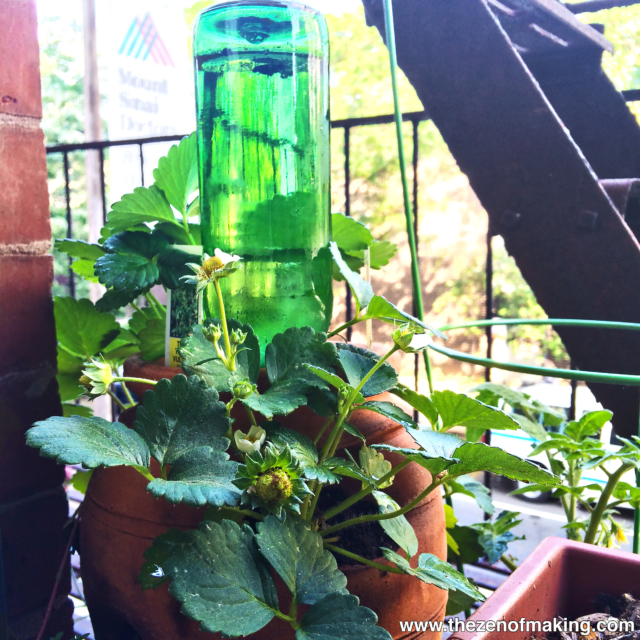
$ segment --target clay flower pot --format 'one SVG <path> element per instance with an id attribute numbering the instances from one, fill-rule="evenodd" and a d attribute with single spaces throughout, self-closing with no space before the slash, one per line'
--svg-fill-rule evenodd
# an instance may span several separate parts
<path id="1" fill-rule="evenodd" d="M 81 531 L 82 573 L 86 597 L 97 640 L 127 640 L 135 638 L 146 640 L 214 640 L 222 636 L 201 632 L 198 623 L 180 614 L 180 604 L 169 595 L 167 584 L 155 590 L 143 591 L 137 581 L 145 550 L 151 545 L 153 539 L 170 528 L 196 528 L 204 510 L 180 505 L 171 505 L 146 493 L 144 478 L 130 468 L 116 467 L 96 470 L 89 485 L 84 504 Z M 436 640 L 440 634 L 432 632 L 406 634 L 400 630 L 399 621 L 418 618 L 422 620 L 443 620 L 448 593 L 409 576 L 381 572 L 363 566 L 346 565 L 339 568 L 347 575 L 349 591 L 360 598 L 361 604 L 374 610 L 379 618 L 379 624 L 390 632 L 394 639 L 410 639 Z M 435 491 L 407 516 L 418 536 L 420 553 L 432 553 L 446 560 L 446 537 L 443 505 L 440 493 Z M 398 447 L 415 447 L 413 440 L 399 424 L 372 412 L 359 410 L 349 421 L 367 437 L 368 444 L 385 443 Z M 423 468 L 413 462 L 399 473 L 388 492 L 399 504 L 406 504 L 417 496 L 431 481 L 431 475 Z M 297 429 L 314 439 L 324 421 L 304 406 L 279 421 L 285 426 Z M 157 364 L 145 364 L 133 357 L 125 366 L 125 375 L 158 379 L 179 374 L 181 369 L 168 369 Z M 257 640 L 294 640 L 294 632 L 287 623 L 277 618 L 251 637 Z M 361 441 L 347 434 L 340 444 L 356 453 Z M 245 411 L 234 414 L 237 427 L 248 429 Z M 290 597 L 278 577 L 277 581 L 281 605 Z M 142 393 L 143 385 L 130 385 L 136 393 Z M 134 416 L 123 415 L 123 422 L 131 424 Z M 394 465 L 401 461 L 385 453 Z M 383 393 L 385 401 L 394 397 Z"/>
<path id="2" fill-rule="evenodd" d="M 554 537 L 544 540 L 522 564 L 468 620 L 475 621 L 519 621 L 523 618 L 527 621 L 551 621 L 558 615 L 571 621 L 581 616 L 593 613 L 593 603 L 600 594 L 605 593 L 617 598 L 624 593 L 640 595 L 640 556 L 626 552 L 618 551 Z M 529 640 L 533 634 L 531 628 L 528 632 L 525 625 L 525 630 L 509 631 L 497 631 L 457 632 L 449 640 L 497 640 L 507 637 L 511 640 Z"/>

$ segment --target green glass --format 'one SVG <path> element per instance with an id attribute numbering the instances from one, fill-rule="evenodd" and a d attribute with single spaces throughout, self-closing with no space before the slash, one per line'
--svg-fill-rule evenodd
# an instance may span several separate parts
<path id="1" fill-rule="evenodd" d="M 203 250 L 211 256 L 215 248 L 244 257 L 244 267 L 221 282 L 227 316 L 250 323 L 260 339 L 262 351 L 275 334 L 294 326 L 310 326 L 319 331 L 327 331 L 332 315 L 332 263 L 328 246 L 331 236 L 330 209 L 330 169 L 328 77 L 328 32 L 322 14 L 298 3 L 249 0 L 216 5 L 200 13 L 194 31 L 194 53 L 196 72 L 197 124 Z M 220 317 L 217 300 L 212 287 L 205 294 L 204 317 Z"/>

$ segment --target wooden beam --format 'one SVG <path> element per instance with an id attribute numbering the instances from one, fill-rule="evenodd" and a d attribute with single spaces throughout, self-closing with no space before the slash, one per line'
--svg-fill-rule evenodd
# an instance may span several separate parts
<path id="1" fill-rule="evenodd" d="M 565 6 L 571 13 L 576 14 L 595 12 L 608 9 L 615 8 L 632 6 L 640 3 L 640 0 L 586 0 L 588 1 L 573 3 L 566 3 Z"/>

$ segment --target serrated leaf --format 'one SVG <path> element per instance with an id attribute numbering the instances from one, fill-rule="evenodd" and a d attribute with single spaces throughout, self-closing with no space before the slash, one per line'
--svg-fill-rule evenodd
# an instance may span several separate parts
<path id="1" fill-rule="evenodd" d="M 88 243 L 81 240 L 69 239 L 55 239 L 55 249 L 71 257 L 80 259 L 89 260 L 93 262 L 105 254 L 105 250 L 100 245 Z"/>
<path id="2" fill-rule="evenodd" d="M 341 250 L 347 252 L 363 250 L 369 248 L 373 241 L 373 237 L 369 229 L 363 224 L 341 213 L 333 213 L 331 217 L 332 227 L 332 236 L 333 240 Z"/>
<path id="3" fill-rule="evenodd" d="M 521 429 L 528 435 L 538 441 L 543 441 L 547 439 L 548 435 L 546 429 L 541 425 L 523 415 L 515 414 L 512 416 L 520 426 Z"/>
<path id="4" fill-rule="evenodd" d="M 345 432 L 359 439 L 363 442 L 367 442 L 365 436 L 354 426 L 347 422 L 343 422 L 343 425 Z"/>
<path id="5" fill-rule="evenodd" d="M 438 419 L 438 414 L 434 404 L 428 397 L 418 393 L 402 384 L 398 384 L 391 392 L 406 402 L 429 420 L 432 426 L 436 426 Z"/>
<path id="6" fill-rule="evenodd" d="M 188 506 L 200 507 L 206 505 L 217 507 L 234 506 L 238 503 L 241 493 L 232 483 L 236 475 L 238 463 L 229 460 L 229 456 L 224 451 L 228 445 L 228 440 L 222 438 L 217 441 L 219 449 L 208 446 L 195 447 L 173 462 L 167 481 L 159 477 L 148 484 L 147 491 L 157 498 L 163 497 L 172 504 L 184 502 Z"/>
<path id="7" fill-rule="evenodd" d="M 355 388 L 343 380 L 338 376 L 327 371 L 319 367 L 316 367 L 312 365 L 306 364 L 308 370 L 332 386 L 339 390 L 347 387 L 351 392 L 355 391 Z M 365 402 L 365 398 L 359 392 L 355 398 L 354 402 L 357 404 L 361 404 Z"/>
<path id="8" fill-rule="evenodd" d="M 323 464 L 306 467 L 304 473 L 304 477 L 309 480 L 316 480 L 322 484 L 334 484 L 340 482 L 340 476 L 333 471 L 329 462 L 325 461 Z"/>
<path id="9" fill-rule="evenodd" d="M 58 385 L 59 394 L 62 402 L 66 402 L 75 400 L 85 393 L 86 389 L 80 385 L 79 380 L 84 368 L 84 359 L 79 357 L 73 356 L 63 349 L 58 344 L 57 351 L 57 371 L 56 378 Z"/>
<path id="10" fill-rule="evenodd" d="M 304 615 L 296 632 L 296 640 L 392 640 L 391 635 L 385 630 L 377 626 L 377 617 L 375 613 L 366 607 L 359 606 L 359 601 L 357 596 L 334 593 L 328 595 L 309 609 Z"/>
<path id="11" fill-rule="evenodd" d="M 381 296 L 374 295 L 367 308 L 366 317 L 373 319 L 378 319 L 388 323 L 394 324 L 398 322 L 404 323 L 409 322 L 419 326 L 439 337 L 446 339 L 445 335 L 437 329 L 413 316 L 401 310 Z"/>
<path id="12" fill-rule="evenodd" d="M 124 195 L 121 200 L 113 204 L 112 209 L 108 215 L 106 226 L 113 235 L 125 231 L 130 230 L 138 225 L 149 222 L 163 221 L 177 224 L 175 216 L 169 204 L 162 191 L 157 186 L 153 185 L 149 188 L 143 187 L 134 188 L 133 193 Z"/>
<path id="13" fill-rule="evenodd" d="M 168 202 L 183 215 L 186 213 L 188 199 L 198 188 L 198 169 L 196 136 L 195 132 L 182 139 L 178 145 L 173 145 L 165 156 L 160 159 L 157 167 L 153 172 L 155 184 L 164 194 Z"/>
<path id="14" fill-rule="evenodd" d="M 390 402 L 382 401 L 369 401 L 359 407 L 361 409 L 366 409 L 377 413 L 393 420 L 406 428 L 418 429 L 419 428 L 412 418 L 396 405 Z"/>
<path id="15" fill-rule="evenodd" d="M 171 579 L 164 573 L 163 565 L 175 549 L 180 547 L 183 531 L 176 529 L 170 529 L 165 533 L 160 535 L 153 540 L 152 546 L 145 550 L 144 555 L 145 561 L 142 565 L 138 580 L 143 590 L 155 589 Z"/>
<path id="16" fill-rule="evenodd" d="M 485 551 L 488 560 L 490 564 L 495 564 L 506 551 L 509 543 L 518 539 L 510 530 L 522 522 L 522 520 L 516 520 L 520 514 L 516 512 L 502 511 L 495 522 L 485 522 L 477 524 L 473 526 L 479 533 L 478 541 Z"/>
<path id="17" fill-rule="evenodd" d="M 98 311 L 89 299 L 76 300 L 70 297 L 54 297 L 54 310 L 57 338 L 60 345 L 66 350 L 81 358 L 88 359 L 96 355 L 119 334 L 120 327 L 112 315 Z"/>
<path id="18" fill-rule="evenodd" d="M 86 471 L 78 471 L 74 474 L 69 483 L 75 490 L 84 495 L 87 490 L 89 482 L 93 474 L 93 470 Z"/>
<path id="19" fill-rule="evenodd" d="M 339 458 L 331 458 L 331 469 L 337 474 L 359 480 L 366 486 L 373 486 L 373 479 L 362 471 L 355 462 L 350 461 Z M 330 463 L 327 460 L 325 464 Z"/>
<path id="20" fill-rule="evenodd" d="M 62 403 L 62 409 L 63 417 L 67 418 L 75 415 L 87 418 L 93 417 L 93 412 L 92 408 L 84 405 L 80 405 L 68 403 Z"/>
<path id="21" fill-rule="evenodd" d="M 379 521 L 379 523 L 390 538 L 400 546 L 410 558 L 418 552 L 418 540 L 413 528 L 404 515 L 401 515 L 394 518 Z M 377 503 L 382 514 L 394 512 L 402 508 L 391 497 L 384 493 L 379 491 L 373 491 L 372 494 Z"/>
<path id="22" fill-rule="evenodd" d="M 491 499 L 491 495 L 489 489 L 483 484 L 467 476 L 463 476 L 446 483 L 451 493 L 461 493 L 474 498 L 476 502 L 488 515 L 493 515 L 495 508 Z"/>
<path id="23" fill-rule="evenodd" d="M 71 267 L 75 274 L 86 280 L 90 282 L 98 282 L 98 278 L 95 274 L 95 265 L 94 261 L 90 260 L 78 259 L 72 263 Z"/>
<path id="24" fill-rule="evenodd" d="M 305 435 L 277 424 L 263 423 L 261 426 L 267 431 L 267 440 L 271 442 L 281 453 L 287 445 L 293 451 L 303 468 L 317 465 L 319 458 L 317 449 L 313 441 Z"/>
<path id="25" fill-rule="evenodd" d="M 245 350 L 239 352 L 236 357 L 236 372 L 230 372 L 219 358 L 213 344 L 205 337 L 202 326 L 196 325 L 191 328 L 189 335 L 181 340 L 180 347 L 178 351 L 183 360 L 181 364 L 183 370 L 189 375 L 197 375 L 203 379 L 209 387 L 214 388 L 222 393 L 232 391 L 236 383 L 248 379 L 254 384 L 257 380 L 260 368 L 260 355 L 259 342 L 250 325 L 244 325 L 233 319 L 227 321 L 229 331 L 242 330 L 247 336 L 243 345 Z M 204 327 L 215 325 L 220 326 L 220 321 L 216 319 L 205 320 Z"/>
<path id="26" fill-rule="evenodd" d="M 109 289 L 96 303 L 96 309 L 102 312 L 110 312 L 125 307 L 136 300 L 143 293 L 140 291 L 132 291 Z"/>
<path id="27" fill-rule="evenodd" d="M 342 257 L 339 249 L 336 243 L 332 241 L 330 244 L 330 250 L 334 260 L 342 275 L 348 283 L 356 300 L 358 310 L 368 306 L 373 296 L 373 291 L 370 284 L 361 278 L 359 274 L 351 270 Z"/>
<path id="28" fill-rule="evenodd" d="M 139 348 L 143 360 L 148 361 L 152 361 L 165 356 L 165 341 L 166 319 L 153 318 L 148 320 L 145 326 L 138 334 L 140 341 Z"/>
<path id="29" fill-rule="evenodd" d="M 354 388 L 358 386 L 369 372 L 378 362 L 380 357 L 366 349 L 360 348 L 348 343 L 338 343 L 338 358 L 349 383 Z M 361 391 L 363 396 L 370 397 L 382 393 L 395 387 L 397 383 L 397 373 L 386 361 L 367 381 Z"/>
<path id="30" fill-rule="evenodd" d="M 149 467 L 149 449 L 142 437 L 122 424 L 109 422 L 99 417 L 90 417 L 74 416 L 67 418 L 55 416 L 43 421 L 36 422 L 34 426 L 27 431 L 27 444 L 35 448 L 39 448 L 42 456 L 56 459 L 59 463 L 72 465 L 81 464 L 86 468 L 121 466 Z"/>
<path id="31" fill-rule="evenodd" d="M 406 560 L 399 555 L 388 549 L 382 548 L 384 557 L 407 574 L 415 576 L 427 584 L 432 584 L 443 590 L 460 591 L 482 602 L 486 598 L 460 573 L 453 569 L 450 564 L 432 554 L 424 553 L 419 556 L 417 569 L 412 568 Z"/>
<path id="32" fill-rule="evenodd" d="M 283 333 L 276 334 L 265 350 L 265 364 L 271 384 L 291 380 L 302 381 L 311 386 L 326 388 L 325 384 L 309 371 L 305 365 L 312 365 L 331 372 L 337 361 L 336 348 L 334 344 L 327 341 L 326 333 L 316 332 L 310 327 L 291 327 Z"/>
<path id="33" fill-rule="evenodd" d="M 160 380 L 154 388 L 145 392 L 142 405 L 137 408 L 136 418 L 133 427 L 147 442 L 152 455 L 161 465 L 172 464 L 192 448 L 209 445 L 218 450 L 226 449 L 220 442 L 229 429 L 230 421 L 226 414 L 225 404 L 219 401 L 217 390 L 207 387 L 204 381 L 196 376 L 187 378 L 180 373 L 171 380 L 166 379 Z"/>
<path id="34" fill-rule="evenodd" d="M 181 538 L 182 545 L 171 547 L 167 560 L 163 563 L 163 570 L 172 580 L 169 589 L 172 596 L 182 603 L 181 613 L 200 622 L 202 631 L 224 634 L 233 637 L 250 635 L 262 628 L 272 620 L 278 607 L 276 590 L 267 565 L 259 551 L 252 530 L 246 525 L 241 529 L 236 523 L 226 520 L 220 524 L 210 521 L 202 522 L 198 529 L 185 532 Z"/>
<path id="35" fill-rule="evenodd" d="M 566 427 L 564 433 L 569 437 L 577 441 L 582 441 L 587 437 L 596 435 L 600 432 L 604 425 L 612 419 L 613 414 L 609 411 L 604 410 L 602 411 L 592 411 L 582 416 L 579 421 L 571 421 Z"/>
<path id="36" fill-rule="evenodd" d="M 361 469 L 372 479 L 363 484 L 363 489 L 370 484 L 375 484 L 380 488 L 385 488 L 389 486 L 393 483 L 393 479 L 390 479 L 381 484 L 381 479 L 385 477 L 392 469 L 392 465 L 389 461 L 385 459 L 383 454 L 365 445 L 359 450 L 359 460 Z"/>
<path id="37" fill-rule="evenodd" d="M 468 526 L 459 526 L 457 524 L 447 530 L 448 533 L 458 546 L 458 550 L 454 552 L 450 550 L 450 556 L 462 564 L 472 564 L 478 561 L 485 553 L 484 549 L 478 541 L 479 536 L 479 532 L 473 528 Z"/>
<path id="38" fill-rule="evenodd" d="M 458 463 L 457 459 L 448 458 L 444 456 L 436 456 L 430 455 L 421 450 L 405 448 L 400 448 L 389 445 L 380 445 L 374 444 L 371 448 L 382 451 L 387 451 L 401 455 L 407 459 L 420 465 L 429 471 L 432 475 L 436 475 Z"/>
<path id="39" fill-rule="evenodd" d="M 261 552 L 284 581 L 287 587 L 295 596 L 298 603 L 313 605 L 330 593 L 346 592 L 347 577 L 339 570 L 334 556 L 328 551 L 324 549 L 322 537 L 310 528 L 309 524 L 290 515 L 282 522 L 271 514 L 262 522 L 257 524 L 258 532 L 256 539 Z"/>
<path id="40" fill-rule="evenodd" d="M 462 426 L 485 430 L 490 429 L 518 429 L 519 425 L 515 420 L 502 411 L 462 394 L 458 394 L 448 390 L 446 391 L 436 391 L 431 395 L 431 400 L 435 406 L 442 421 L 442 430 L 447 430 L 455 426 Z"/>
<path id="41" fill-rule="evenodd" d="M 277 415 L 287 415 L 299 407 L 305 405 L 307 400 L 304 390 L 306 387 L 303 382 L 296 380 L 287 380 L 273 384 L 265 393 L 254 392 L 249 398 L 242 400 L 244 405 L 264 416 L 265 418 L 270 419 Z"/>
<path id="42" fill-rule="evenodd" d="M 379 269 L 389 264 L 398 251 L 398 246 L 391 242 L 374 240 L 370 247 L 370 258 L 371 268 L 375 269 Z"/>
<path id="43" fill-rule="evenodd" d="M 467 611 L 471 609 L 473 605 L 477 602 L 476 598 L 459 591 L 449 592 L 445 614 L 445 616 L 453 616 L 463 611 Z"/>

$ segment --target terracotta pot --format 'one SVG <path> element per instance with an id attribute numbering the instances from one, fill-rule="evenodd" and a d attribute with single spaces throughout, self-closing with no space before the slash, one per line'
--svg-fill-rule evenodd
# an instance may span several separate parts
<path id="1" fill-rule="evenodd" d="M 569 620 L 594 612 L 593 603 L 599 595 L 605 593 L 617 598 L 625 592 L 640 597 L 640 556 L 559 538 L 551 537 L 544 540 L 522 564 L 468 620 L 475 621 L 519 621 L 522 617 L 527 621 L 551 621 L 558 615 Z M 511 640 L 528 640 L 532 635 L 532 628 L 528 632 L 525 625 L 525 630 L 481 632 L 457 632 L 449 640 L 498 640 L 507 637 Z"/>
<path id="2" fill-rule="evenodd" d="M 95 470 L 84 502 L 81 532 L 82 573 L 86 597 L 97 640 L 126 640 L 138 637 L 143 640 L 214 639 L 222 636 L 200 632 L 198 623 L 181 615 L 179 603 L 170 596 L 166 584 L 156 590 L 143 591 L 136 580 L 146 551 L 153 539 L 170 528 L 196 528 L 201 519 L 203 510 L 179 505 L 171 505 L 146 493 L 146 480 L 131 468 L 117 467 Z M 401 633 L 399 620 L 443 620 L 448 593 L 409 576 L 382 573 L 375 569 L 360 566 L 346 565 L 339 568 L 347 575 L 349 591 L 360 598 L 361 604 L 374 610 L 379 618 L 379 624 L 390 632 L 394 639 L 410 639 L 437 640 L 439 633 Z M 441 494 L 435 491 L 407 516 L 419 538 L 419 553 L 432 553 L 446 560 L 446 536 Z M 353 415 L 351 421 L 367 438 L 368 443 L 385 443 L 400 447 L 415 447 L 415 443 L 400 425 L 375 413 L 361 410 Z M 431 481 L 430 473 L 413 462 L 400 473 L 388 493 L 400 504 L 406 504 L 417 496 Z M 304 406 L 279 421 L 314 438 L 324 421 Z M 126 364 L 126 375 L 159 379 L 180 373 L 179 369 L 166 369 L 157 365 L 143 365 L 135 360 Z M 287 623 L 275 618 L 267 627 L 252 636 L 256 640 L 293 640 L 295 634 Z M 341 448 L 350 447 L 359 448 L 359 440 L 347 435 L 341 442 Z M 240 410 L 235 416 L 237 426 L 247 428 L 245 412 Z M 288 600 L 281 582 L 278 586 L 281 606 Z M 387 456 L 396 465 L 401 460 L 396 456 Z M 133 416 L 124 416 L 124 423 L 131 422 Z M 132 385 L 137 394 L 143 390 Z M 377 398 L 389 400 L 385 395 Z"/>

